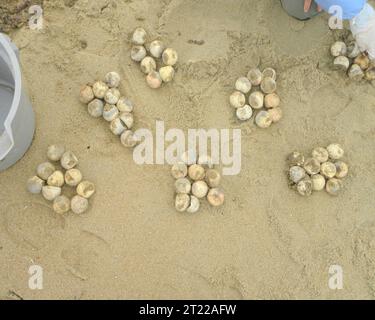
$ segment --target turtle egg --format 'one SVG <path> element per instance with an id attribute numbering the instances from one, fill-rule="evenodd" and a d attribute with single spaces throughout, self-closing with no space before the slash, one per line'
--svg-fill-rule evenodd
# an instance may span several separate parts
<path id="1" fill-rule="evenodd" d="M 160 88 L 160 87 L 162 84 L 162 79 L 158 71 L 152 71 L 147 75 L 146 80 L 147 83 L 150 88 L 155 89 Z"/>
<path id="2" fill-rule="evenodd" d="M 110 72 L 106 74 L 104 80 L 106 84 L 107 84 L 109 88 L 115 88 L 119 87 L 121 79 L 119 74 L 116 72 Z"/>
<path id="3" fill-rule="evenodd" d="M 251 107 L 255 109 L 261 109 L 264 105 L 264 97 L 263 93 L 259 91 L 254 91 L 256 92 L 251 93 L 248 100 Z"/>
<path id="4" fill-rule="evenodd" d="M 344 155 L 344 151 L 342 147 L 338 144 L 334 143 L 335 144 L 330 144 L 327 148 L 328 153 L 330 158 L 334 160 L 338 160 L 342 158 Z"/>
<path id="5" fill-rule="evenodd" d="M 329 159 L 329 154 L 326 148 L 320 147 L 316 147 L 312 152 L 312 157 L 321 163 L 327 162 Z"/>
<path id="6" fill-rule="evenodd" d="M 269 77 L 276 81 L 277 75 L 276 70 L 272 68 L 266 68 L 265 70 L 264 68 L 263 74 L 262 72 L 263 78 Z"/>
<path id="7" fill-rule="evenodd" d="M 197 181 L 193 183 L 192 188 L 192 194 L 199 199 L 205 198 L 208 192 L 209 188 L 206 182 L 204 181 Z"/>
<path id="8" fill-rule="evenodd" d="M 104 105 L 103 101 L 99 99 L 96 99 L 94 100 L 88 104 L 88 114 L 94 118 L 98 118 L 102 116 L 103 114 Z"/>
<path id="9" fill-rule="evenodd" d="M 313 190 L 313 186 L 312 182 L 310 178 L 307 177 L 302 180 L 298 182 L 297 186 L 297 190 L 300 195 L 305 196 L 309 196 L 311 195 Z"/>
<path id="10" fill-rule="evenodd" d="M 192 164 L 188 169 L 188 174 L 191 179 L 195 181 L 201 180 L 204 179 L 205 175 L 205 170 L 203 166 L 198 164 Z"/>
<path id="11" fill-rule="evenodd" d="M 221 175 L 217 170 L 213 169 L 209 169 L 206 173 L 206 177 L 205 179 L 207 183 L 210 188 L 215 188 L 219 186 L 221 181 Z"/>
<path id="12" fill-rule="evenodd" d="M 71 209 L 73 213 L 78 214 L 82 214 L 88 210 L 89 204 L 88 200 L 85 198 L 78 195 L 75 195 L 71 200 Z"/>
<path id="13" fill-rule="evenodd" d="M 87 199 L 91 197 L 95 192 L 95 184 L 89 181 L 81 181 L 83 182 L 79 183 L 76 189 L 77 194 L 82 197 Z"/>
<path id="14" fill-rule="evenodd" d="M 134 108 L 133 104 L 131 100 L 125 97 L 121 97 L 117 103 L 117 107 L 120 112 L 132 112 Z"/>
<path id="15" fill-rule="evenodd" d="M 314 158 L 309 158 L 311 159 L 306 159 L 305 163 L 304 164 L 304 168 L 308 174 L 312 175 L 317 174 L 320 172 L 320 167 L 321 165 L 319 161 Z"/>
<path id="16" fill-rule="evenodd" d="M 119 111 L 115 105 L 107 104 L 104 106 L 103 113 L 103 117 L 106 121 L 110 122 L 114 120 L 114 119 L 118 117 L 119 113 Z"/>
<path id="17" fill-rule="evenodd" d="M 36 173 L 37 171 L 37 176 L 44 180 L 47 180 L 51 174 L 52 175 L 55 171 L 55 166 L 48 162 L 47 162 L 40 164 L 37 168 Z"/>
<path id="18" fill-rule="evenodd" d="M 78 159 L 73 152 L 69 151 L 64 153 L 60 161 L 62 167 L 67 170 L 74 168 L 78 163 L 79 162 Z"/>
<path id="19" fill-rule="evenodd" d="M 335 161 L 336 171 L 336 178 L 345 178 L 348 174 L 349 169 L 347 164 L 345 162 L 341 161 L 337 161 L 336 163 Z"/>
<path id="20" fill-rule="evenodd" d="M 140 68 L 143 73 L 148 74 L 152 71 L 155 71 L 157 66 L 155 60 L 151 57 L 146 56 L 141 62 Z"/>
<path id="21" fill-rule="evenodd" d="M 181 155 L 181 156 L 180 160 L 186 164 L 189 165 L 196 164 L 197 162 L 197 152 L 191 149 L 186 151 Z"/>
<path id="22" fill-rule="evenodd" d="M 253 86 L 259 86 L 262 81 L 263 78 L 262 73 L 258 68 L 254 68 L 249 71 L 247 77 L 250 81 Z"/>
<path id="23" fill-rule="evenodd" d="M 44 185 L 45 185 L 45 181 L 41 179 L 37 176 L 34 176 L 27 181 L 27 189 L 30 193 L 35 194 L 40 194 Z"/>
<path id="24" fill-rule="evenodd" d="M 104 98 L 107 103 L 109 104 L 116 105 L 119 100 L 121 96 L 120 91 L 116 88 L 112 88 L 108 90 L 107 91 Z"/>
<path id="25" fill-rule="evenodd" d="M 255 121 L 258 127 L 263 128 L 267 128 L 271 126 L 272 122 L 273 121 L 269 112 L 267 111 L 261 110 L 256 116 Z"/>
<path id="26" fill-rule="evenodd" d="M 65 182 L 68 186 L 75 187 L 81 182 L 83 177 L 81 171 L 77 169 L 73 168 L 74 169 L 67 170 L 65 173 Z"/>
<path id="27" fill-rule="evenodd" d="M 206 154 L 203 154 L 199 155 L 197 163 L 202 166 L 206 169 L 208 168 L 211 169 L 215 166 L 214 165 L 212 158 L 208 155 Z"/>
<path id="28" fill-rule="evenodd" d="M 236 109 L 236 115 L 238 119 L 242 121 L 246 121 L 250 119 L 251 118 L 253 114 L 253 110 L 252 109 L 249 105 L 246 105 L 242 107 Z"/>
<path id="29" fill-rule="evenodd" d="M 347 57 L 353 59 L 355 58 L 361 53 L 358 44 L 357 45 L 356 41 L 353 41 L 348 45 L 347 50 Z"/>
<path id="30" fill-rule="evenodd" d="M 321 169 L 320 171 L 322 175 L 329 179 L 334 177 L 336 175 L 337 171 L 335 164 L 334 164 L 331 162 L 326 162 L 321 164 Z"/>
<path id="31" fill-rule="evenodd" d="M 171 48 L 166 48 L 168 49 L 165 49 L 162 55 L 162 59 L 164 64 L 166 65 L 173 66 L 177 63 L 178 59 L 178 55 L 176 51 L 177 50 L 175 50 Z"/>
<path id="32" fill-rule="evenodd" d="M 213 188 L 209 190 L 207 197 L 207 199 L 210 205 L 217 207 L 223 205 L 225 200 L 225 196 L 223 191 L 221 189 L 217 188 Z"/>
<path id="33" fill-rule="evenodd" d="M 245 77 L 241 77 L 236 81 L 235 85 L 235 89 L 245 94 L 246 94 L 250 91 L 252 87 L 251 83 L 249 79 Z"/>
<path id="34" fill-rule="evenodd" d="M 177 163 L 172 166 L 171 172 L 172 176 L 176 179 L 184 178 L 186 177 L 188 172 L 188 168 L 186 164 L 184 163 Z"/>
<path id="35" fill-rule="evenodd" d="M 93 85 L 93 92 L 96 98 L 101 99 L 102 99 L 106 96 L 105 95 L 109 88 L 106 83 L 105 83 L 102 81 L 96 81 Z"/>
<path id="36" fill-rule="evenodd" d="M 157 40 L 153 41 L 152 41 L 150 45 L 149 50 L 152 56 L 156 58 L 161 58 L 163 52 L 165 48 L 165 47 L 161 41 Z"/>
<path id="37" fill-rule="evenodd" d="M 366 69 L 365 75 L 365 79 L 369 81 L 371 81 L 375 80 L 375 67 L 370 67 L 367 71 Z"/>
<path id="38" fill-rule="evenodd" d="M 304 164 L 305 160 L 304 156 L 301 152 L 295 151 L 288 156 L 287 161 L 290 166 L 301 166 Z"/>
<path id="39" fill-rule="evenodd" d="M 289 170 L 289 178 L 293 183 L 297 183 L 302 180 L 302 179 L 306 177 L 306 172 L 302 167 L 296 166 L 292 166 Z"/>
<path id="40" fill-rule="evenodd" d="M 337 41 L 332 45 L 330 50 L 331 54 L 333 57 L 344 56 L 347 54 L 347 47 L 345 43 L 341 41 Z"/>
<path id="41" fill-rule="evenodd" d="M 269 109 L 268 111 L 272 120 L 273 123 L 277 123 L 278 122 L 282 119 L 283 113 L 282 109 L 278 107 L 277 108 Z"/>
<path id="42" fill-rule="evenodd" d="M 348 72 L 348 74 L 349 78 L 355 81 L 359 81 L 363 79 L 364 75 L 364 73 L 360 66 L 356 64 L 353 64 L 350 68 Z"/>
<path id="43" fill-rule="evenodd" d="M 275 92 L 277 88 L 277 85 L 275 80 L 270 77 L 267 77 L 263 79 L 261 83 L 261 90 L 266 94 L 270 94 Z"/>
<path id="44" fill-rule="evenodd" d="M 42 194 L 45 199 L 49 201 L 52 201 L 59 196 L 60 196 L 62 191 L 60 187 L 50 186 L 43 186 L 42 190 Z"/>
<path id="45" fill-rule="evenodd" d="M 325 177 L 320 174 L 314 174 L 316 175 L 312 175 L 311 178 L 313 191 L 321 191 L 325 188 L 326 182 Z"/>
<path id="46" fill-rule="evenodd" d="M 55 161 L 53 162 L 60 161 L 60 160 L 62 156 L 65 152 L 65 147 L 61 145 L 52 145 L 48 147 L 47 152 L 47 158 L 51 161 Z"/>
<path id="47" fill-rule="evenodd" d="M 137 143 L 137 139 L 134 133 L 130 130 L 126 130 L 121 136 L 121 142 L 123 145 L 124 146 L 128 148 L 134 147 Z"/>
<path id="48" fill-rule="evenodd" d="M 362 70 L 367 70 L 369 68 L 370 64 L 370 60 L 368 56 L 365 54 L 363 53 L 359 55 L 354 59 L 354 63 L 358 65 L 359 65 Z"/>
<path id="49" fill-rule="evenodd" d="M 62 187 L 63 186 L 65 182 L 64 175 L 61 171 L 56 171 L 48 178 L 47 183 L 50 186 L 58 187 Z"/>
<path id="50" fill-rule="evenodd" d="M 330 179 L 329 179 L 326 184 L 326 190 L 330 195 L 334 196 L 338 196 L 343 187 L 343 184 L 341 180 L 334 178 Z"/>
<path id="51" fill-rule="evenodd" d="M 160 67 L 159 72 L 160 76 L 163 82 L 167 83 L 172 81 L 175 75 L 175 71 L 173 67 L 171 66 L 166 66 L 161 68 Z"/>
<path id="52" fill-rule="evenodd" d="M 190 204 L 186 211 L 190 213 L 195 213 L 199 211 L 200 207 L 200 202 L 198 198 L 192 195 L 190 197 Z"/>
<path id="53" fill-rule="evenodd" d="M 126 127 L 127 129 L 131 129 L 133 126 L 134 122 L 134 118 L 132 113 L 124 112 L 122 113 L 121 113 L 119 117 L 120 119 Z"/>
<path id="54" fill-rule="evenodd" d="M 189 195 L 185 193 L 181 193 L 183 194 L 177 194 L 175 200 L 175 207 L 177 211 L 181 212 L 185 212 L 189 207 L 191 202 L 190 200 L 191 200 Z"/>
<path id="55" fill-rule="evenodd" d="M 136 62 L 140 62 L 146 57 L 147 53 L 146 49 L 142 46 L 133 46 L 131 50 L 130 56 L 131 54 L 131 59 Z"/>
<path id="56" fill-rule="evenodd" d="M 350 66 L 350 62 L 348 58 L 344 56 L 339 56 L 335 58 L 333 64 L 335 70 L 339 70 L 344 71 L 346 72 L 349 68 Z"/>
<path id="57" fill-rule="evenodd" d="M 94 98 L 94 93 L 92 87 L 88 85 L 84 86 L 83 86 L 80 91 L 80 102 L 86 104 L 93 100 Z"/>
<path id="58" fill-rule="evenodd" d="M 235 92 L 231 94 L 230 99 L 229 98 L 231 106 L 235 108 L 239 108 L 244 106 L 246 102 L 246 98 L 244 94 L 238 91 L 235 91 Z"/>
<path id="59" fill-rule="evenodd" d="M 66 196 L 62 195 L 55 198 L 53 204 L 53 209 L 56 213 L 60 214 L 64 214 L 67 213 L 70 209 L 70 200 Z"/>
<path id="60" fill-rule="evenodd" d="M 147 34 L 145 30 L 142 28 L 137 28 L 133 33 L 132 38 L 132 42 L 135 44 L 139 45 L 143 45 L 146 41 Z"/>
<path id="61" fill-rule="evenodd" d="M 275 93 L 270 93 L 272 94 L 267 94 L 264 99 L 264 103 L 266 108 L 274 108 L 279 107 L 280 103 L 280 97 Z"/>
<path id="62" fill-rule="evenodd" d="M 110 129 L 113 134 L 119 136 L 126 130 L 126 127 L 122 120 L 119 118 L 115 118 L 115 119 L 111 121 L 110 125 Z"/>
<path id="63" fill-rule="evenodd" d="M 186 178 L 180 178 L 175 181 L 175 189 L 176 193 L 185 194 L 183 193 L 187 194 L 190 193 L 191 189 L 191 182 Z"/>

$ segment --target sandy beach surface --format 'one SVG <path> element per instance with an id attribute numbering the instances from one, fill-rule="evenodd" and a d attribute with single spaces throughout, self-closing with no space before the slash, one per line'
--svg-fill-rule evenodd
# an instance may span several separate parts
<path id="1" fill-rule="evenodd" d="M 33 144 L 23 159 L 7 171 L 0 173 L 0 299 L 313 299 L 373 299 L 375 295 L 375 147 L 375 89 L 373 83 L 353 83 L 343 74 L 333 70 L 328 48 L 341 33 L 329 31 L 326 13 L 308 22 L 296 21 L 286 15 L 278 1 L 272 0 L 97 0 L 44 0 L 44 28 L 40 31 L 32 31 L 26 26 L 8 33 L 19 48 L 24 80 L 36 114 L 37 126 Z M 136 166 L 130 150 L 125 149 L 109 131 L 106 123 L 89 117 L 85 107 L 77 100 L 80 86 L 115 70 L 122 76 L 121 90 L 135 102 L 136 127 L 154 129 L 156 120 L 164 120 L 167 128 L 242 128 L 242 172 L 237 176 L 225 177 L 222 184 L 226 194 L 226 204 L 217 210 L 206 203 L 197 215 L 181 214 L 174 209 L 174 188 L 169 166 Z M 60 216 L 51 211 L 51 204 L 39 197 L 28 194 L 25 187 L 26 180 L 35 174 L 36 165 L 44 161 L 47 146 L 60 142 L 77 154 L 85 177 L 95 182 L 97 189 L 88 214 Z M 308 153 L 313 147 L 338 142 L 344 146 L 350 170 L 344 190 L 337 199 L 323 192 L 305 199 L 288 188 L 285 158 L 291 151 L 298 150 Z M 239 123 L 228 102 L 235 80 L 256 65 L 276 68 L 284 117 L 281 122 L 266 130 L 257 129 L 253 122 Z M 130 60 L 130 35 L 137 26 L 145 27 L 151 38 L 160 38 L 178 51 L 180 58 L 175 81 L 157 91 L 148 88 L 138 66 Z M 42 266 L 44 271 L 44 290 L 30 290 L 28 268 L 34 264 Z M 344 272 L 344 289 L 332 291 L 328 286 L 330 265 L 341 265 Z"/>

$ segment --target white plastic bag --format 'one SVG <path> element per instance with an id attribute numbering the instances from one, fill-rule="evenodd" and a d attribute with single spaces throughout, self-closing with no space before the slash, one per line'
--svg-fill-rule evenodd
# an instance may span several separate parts
<path id="1" fill-rule="evenodd" d="M 370 5 L 366 4 L 364 8 L 359 15 L 354 18 L 350 21 L 351 30 L 361 51 L 363 52 L 367 52 L 371 60 L 375 60 L 375 12 L 374 8 Z"/>

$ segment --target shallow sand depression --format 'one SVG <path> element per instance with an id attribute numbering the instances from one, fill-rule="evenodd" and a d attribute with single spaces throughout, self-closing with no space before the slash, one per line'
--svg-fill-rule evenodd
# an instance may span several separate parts
<path id="1" fill-rule="evenodd" d="M 304 23 L 295 21 L 285 14 L 277 0 L 193 0 L 79 1 L 44 0 L 45 25 L 42 31 L 33 31 L 25 27 L 9 34 L 20 49 L 24 79 L 36 114 L 37 128 L 33 144 L 23 159 L 7 171 L 0 173 L 0 298 L 49 299 L 159 298 L 222 299 L 373 299 L 375 295 L 374 269 L 375 265 L 375 200 L 373 196 L 375 164 L 375 95 L 374 86 L 367 82 L 353 83 L 343 73 L 332 71 L 329 48 L 337 35 L 328 29 L 326 14 Z M 169 166 L 139 166 L 134 163 L 131 151 L 122 147 L 105 122 L 90 118 L 78 97 L 80 85 L 102 77 L 109 71 L 118 71 L 122 78 L 121 91 L 134 101 L 137 126 L 155 130 L 155 120 L 164 120 L 167 128 L 242 128 L 242 171 L 238 176 L 224 177 L 222 184 L 226 197 L 225 206 L 215 209 L 204 202 L 200 211 L 194 215 L 177 213 L 174 207 L 173 179 Z M 53 213 L 50 203 L 27 193 L 25 185 L 28 178 L 34 175 L 36 165 L 45 160 L 47 146 L 62 143 L 80 158 L 80 169 L 98 186 L 87 215 L 62 217 Z M 350 167 L 344 190 L 337 199 L 323 192 L 304 199 L 288 188 L 285 160 L 290 151 L 299 150 L 306 153 L 317 146 L 334 142 L 343 144 Z M 282 98 L 283 120 L 266 130 L 257 129 L 252 122 L 239 123 L 228 101 L 236 79 L 258 64 L 263 68 L 273 66 L 278 72 L 278 93 Z M 178 51 L 180 57 L 175 81 L 158 90 L 150 90 L 139 68 L 129 57 L 131 32 L 138 26 L 144 27 L 152 38 L 160 38 Z M 35 263 L 44 269 L 44 289 L 32 291 L 28 286 L 28 268 Z M 344 272 L 344 289 L 335 291 L 328 288 L 330 265 L 341 265 Z"/>

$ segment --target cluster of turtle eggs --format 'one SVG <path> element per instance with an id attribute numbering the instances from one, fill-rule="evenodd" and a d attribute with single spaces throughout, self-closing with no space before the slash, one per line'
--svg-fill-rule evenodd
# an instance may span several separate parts
<path id="1" fill-rule="evenodd" d="M 303 196 L 310 196 L 315 191 L 321 191 L 325 189 L 330 195 L 335 196 L 339 194 L 343 187 L 342 179 L 348 175 L 348 166 L 342 159 L 344 155 L 344 149 L 338 144 L 334 143 L 329 145 L 327 148 L 321 147 L 315 148 L 312 152 L 311 157 L 305 158 L 303 154 L 297 151 L 290 154 L 287 160 L 288 161 L 289 169 L 288 175 L 292 187 L 296 189 L 299 194 Z"/>
<path id="2" fill-rule="evenodd" d="M 53 202 L 53 210 L 59 214 L 64 214 L 71 210 L 76 214 L 82 214 L 88 210 L 89 206 L 89 199 L 95 192 L 95 186 L 92 182 L 83 180 L 83 176 L 80 170 L 75 167 L 78 165 L 78 159 L 74 153 L 70 151 L 66 151 L 64 146 L 59 145 L 52 145 L 48 147 L 47 156 L 49 162 L 44 162 L 39 165 L 36 170 L 37 175 L 29 179 L 27 183 L 27 188 L 30 193 L 35 194 L 42 194 L 45 199 Z M 77 194 L 70 199 L 66 196 L 62 194 L 64 185 L 74 188 Z M 62 168 L 57 168 L 58 162 Z"/>
<path id="3" fill-rule="evenodd" d="M 175 190 L 176 194 L 175 199 L 175 207 L 177 211 L 182 212 L 195 213 L 199 211 L 200 207 L 200 203 L 205 197 L 211 206 L 218 207 L 223 205 L 225 197 L 224 192 L 219 188 L 221 180 L 221 174 L 207 161 L 203 162 L 198 160 L 197 164 L 188 165 L 184 162 L 180 162 L 172 166 L 171 174 L 176 179 L 175 184 Z"/>
<path id="4" fill-rule="evenodd" d="M 335 69 L 340 70 L 347 72 L 349 78 L 354 80 L 359 81 L 363 79 L 370 81 L 375 80 L 375 66 L 371 62 L 369 58 L 365 53 L 361 53 L 356 42 L 353 41 L 347 45 L 344 41 L 336 41 L 331 47 L 331 54 L 334 58 L 334 62 L 333 62 Z"/>
<path id="5" fill-rule="evenodd" d="M 88 106 L 88 113 L 95 118 L 102 118 L 110 123 L 109 127 L 112 133 L 120 137 L 121 143 L 126 147 L 134 147 L 137 143 L 134 133 L 131 129 L 132 129 L 134 122 L 133 111 L 134 107 L 132 101 L 126 97 L 122 96 L 118 88 L 120 84 L 121 78 L 117 72 L 110 72 L 105 76 L 104 81 L 96 81 L 91 85 L 89 84 L 82 87 L 80 93 L 80 101 Z"/>
<path id="6" fill-rule="evenodd" d="M 262 72 L 257 68 L 253 68 L 248 73 L 247 77 L 240 77 L 235 84 L 235 91 L 230 97 L 230 103 L 232 107 L 236 108 L 236 115 L 239 120 L 244 121 L 251 119 L 254 113 L 254 109 L 258 111 L 255 117 L 255 122 L 258 127 L 262 128 L 266 128 L 270 127 L 272 123 L 276 123 L 282 119 L 282 111 L 280 107 L 280 97 L 276 94 L 277 86 L 276 80 L 277 76 L 276 71 L 272 68 L 267 68 Z"/>
<path id="7" fill-rule="evenodd" d="M 152 41 L 147 47 L 145 46 L 147 37 L 146 31 L 142 28 L 137 28 L 132 35 L 132 40 L 133 46 L 131 50 L 131 59 L 140 64 L 140 68 L 143 73 L 146 74 L 146 81 L 149 87 L 153 89 L 156 89 L 161 87 L 163 83 L 169 83 L 174 79 L 175 73 L 174 67 L 178 60 L 178 55 L 175 49 L 171 48 L 166 48 L 162 41 L 158 40 Z M 158 64 L 162 66 L 158 68 Z"/>

